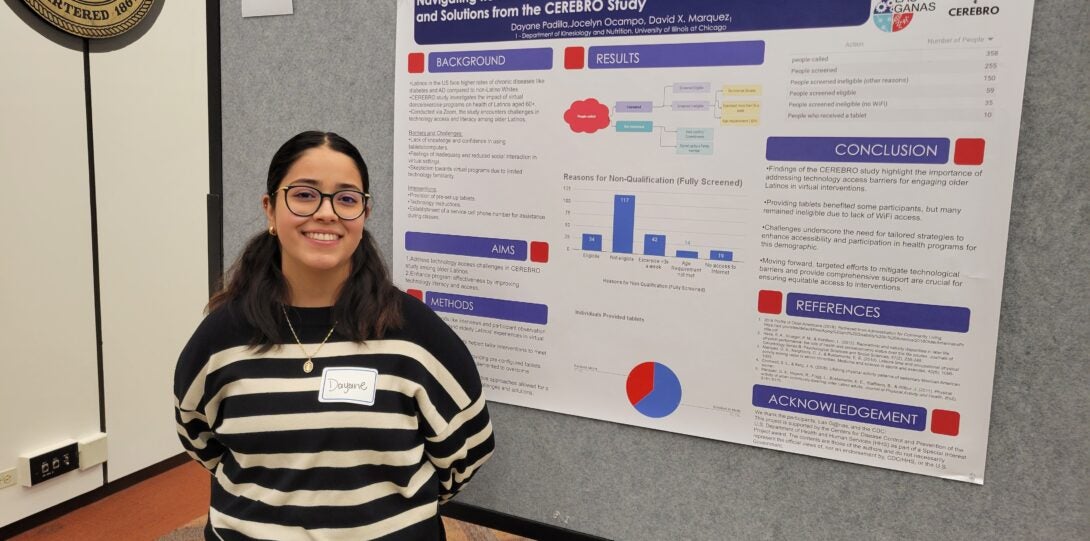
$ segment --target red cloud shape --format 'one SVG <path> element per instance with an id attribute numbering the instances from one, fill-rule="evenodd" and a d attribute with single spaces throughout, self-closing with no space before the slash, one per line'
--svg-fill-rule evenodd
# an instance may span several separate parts
<path id="1" fill-rule="evenodd" d="M 592 98 L 584 100 L 575 101 L 565 113 L 564 119 L 575 133 L 591 133 L 610 126 L 609 107 Z"/>

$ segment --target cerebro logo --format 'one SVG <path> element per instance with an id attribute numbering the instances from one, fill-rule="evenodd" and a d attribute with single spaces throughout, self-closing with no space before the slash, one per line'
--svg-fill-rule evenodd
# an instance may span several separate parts
<path id="1" fill-rule="evenodd" d="M 973 0 L 974 7 L 953 7 L 948 10 L 949 15 L 955 17 L 964 16 L 997 15 L 1000 10 L 999 6 L 978 6 L 978 0 Z"/>
<path id="2" fill-rule="evenodd" d="M 898 32 L 907 27 L 917 12 L 930 11 L 935 11 L 935 2 L 924 2 L 912 0 L 878 0 L 874 6 L 872 19 L 877 27 L 884 32 Z"/>

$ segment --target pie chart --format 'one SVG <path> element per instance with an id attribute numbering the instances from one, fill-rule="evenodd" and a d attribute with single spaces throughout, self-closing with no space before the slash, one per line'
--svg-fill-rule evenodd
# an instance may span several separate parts
<path id="1" fill-rule="evenodd" d="M 682 392 L 680 381 L 675 373 L 668 367 L 658 362 L 648 361 L 638 365 L 631 370 L 627 378 L 626 387 L 628 400 L 638 412 L 648 417 L 655 418 L 662 418 L 672 413 L 680 404 Z"/>

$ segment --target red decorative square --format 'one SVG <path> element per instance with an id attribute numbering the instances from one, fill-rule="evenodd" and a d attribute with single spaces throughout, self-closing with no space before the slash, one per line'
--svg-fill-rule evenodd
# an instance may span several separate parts
<path id="1" fill-rule="evenodd" d="M 408 54 L 408 73 L 423 73 L 425 69 L 425 53 L 417 52 Z"/>
<path id="2" fill-rule="evenodd" d="M 565 69 L 574 70 L 583 69 L 585 65 L 585 51 L 584 47 L 566 47 L 564 51 L 564 65 Z"/>
<path id="3" fill-rule="evenodd" d="M 530 261 L 535 262 L 544 263 L 548 262 L 549 256 L 549 246 L 547 242 L 532 241 L 530 245 Z"/>
<path id="4" fill-rule="evenodd" d="M 416 289 L 406 289 L 406 293 L 422 301 L 424 300 L 424 295 L 422 290 Z"/>
<path id="5" fill-rule="evenodd" d="M 760 290 L 758 297 L 758 312 L 768 314 L 778 314 L 782 313 L 783 297 L 783 292 L 772 290 Z"/>
<path id="6" fill-rule="evenodd" d="M 936 409 L 932 410 L 931 427 L 931 433 L 953 436 L 957 436 L 959 432 L 960 418 L 960 414 L 956 411 Z"/>
<path id="7" fill-rule="evenodd" d="M 960 138 L 955 141 L 954 159 L 954 163 L 960 165 L 979 165 L 983 164 L 985 145 L 985 140 L 981 138 Z"/>

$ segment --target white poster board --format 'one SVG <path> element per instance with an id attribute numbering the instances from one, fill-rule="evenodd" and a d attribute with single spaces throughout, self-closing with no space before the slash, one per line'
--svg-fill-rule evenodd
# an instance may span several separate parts
<path id="1" fill-rule="evenodd" d="M 1005 252 L 1033 2 L 795 0 L 774 3 L 706 0 L 514 1 L 404 1 L 398 7 L 394 181 L 394 279 L 442 315 L 474 352 L 490 400 L 697 436 L 977 483 L 983 482 Z"/>

